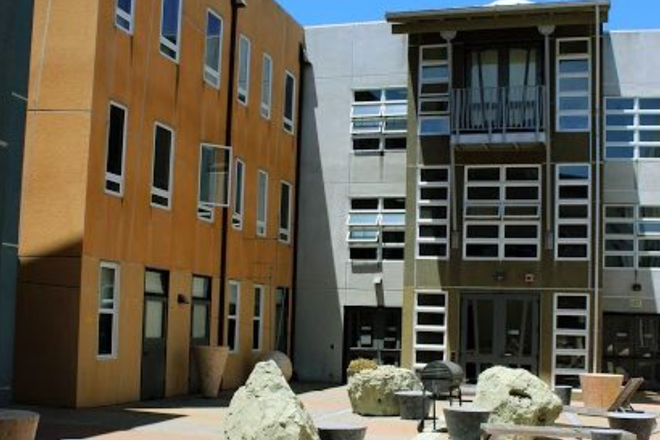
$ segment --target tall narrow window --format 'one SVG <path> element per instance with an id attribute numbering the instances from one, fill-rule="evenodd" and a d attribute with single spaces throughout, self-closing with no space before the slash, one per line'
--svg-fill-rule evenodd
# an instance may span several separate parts
<path id="1" fill-rule="evenodd" d="M 221 65 L 222 43 L 223 22 L 221 17 L 211 10 L 207 10 L 207 19 L 205 40 L 205 53 L 204 76 L 205 80 L 214 87 L 219 88 L 221 81 Z"/>
<path id="2" fill-rule="evenodd" d="M 565 132 L 580 132 L 589 131 L 591 126 L 591 83 L 590 42 L 588 38 L 557 39 L 557 130 Z"/>
<path id="3" fill-rule="evenodd" d="M 254 285 L 254 299 L 253 322 L 253 336 L 252 347 L 254 351 L 259 351 L 262 349 L 263 341 L 263 332 L 264 298 L 265 288 L 261 285 Z"/>
<path id="4" fill-rule="evenodd" d="M 127 132 L 127 108 L 117 103 L 111 103 L 109 111 L 109 121 L 106 158 L 105 191 L 109 193 L 120 196 L 123 196 L 124 174 L 124 160 Z"/>
<path id="5" fill-rule="evenodd" d="M 279 231 L 279 240 L 286 243 L 290 243 L 291 239 L 291 205 L 292 189 L 291 184 L 282 181 L 280 184 L 280 208 Z"/>
<path id="6" fill-rule="evenodd" d="M 275 300 L 275 333 L 274 349 L 283 353 L 289 354 L 290 319 L 290 288 L 278 287 L 276 291 Z"/>
<path id="7" fill-rule="evenodd" d="M 293 134 L 295 129 L 294 118 L 295 120 L 296 101 L 296 79 L 293 74 L 287 71 L 286 73 L 285 84 L 284 109 L 283 116 L 283 126 L 286 131 Z"/>
<path id="8" fill-rule="evenodd" d="M 268 175 L 265 171 L 259 170 L 258 175 L 258 188 L 257 211 L 257 218 L 256 231 L 258 236 L 265 237 L 267 234 L 267 218 L 268 196 Z"/>
<path id="9" fill-rule="evenodd" d="M 242 229 L 243 225 L 244 202 L 245 178 L 245 166 L 244 162 L 237 158 L 235 162 L 233 207 L 232 218 L 232 226 L 236 229 Z"/>
<path id="10" fill-rule="evenodd" d="M 200 155 L 199 185 L 198 218 L 207 221 L 212 222 L 214 218 L 214 207 L 225 207 L 229 205 L 230 170 L 232 157 L 232 152 L 230 147 L 219 146 L 207 144 L 202 144 Z"/>
<path id="11" fill-rule="evenodd" d="M 414 355 L 413 364 L 415 369 L 422 369 L 430 362 L 445 360 L 446 354 L 446 334 L 447 324 L 446 320 L 447 302 L 447 295 L 445 292 L 425 291 L 420 291 L 415 293 L 413 348 L 414 346 Z"/>
<path id="12" fill-rule="evenodd" d="M 560 293 L 555 296 L 554 311 L 554 336 L 553 373 L 554 385 L 569 385 L 579 389 L 580 385 L 579 375 L 589 371 L 589 365 L 590 299 L 588 294 L 568 294 Z"/>
<path id="13" fill-rule="evenodd" d="M 169 127 L 156 122 L 155 131 L 152 182 L 151 195 L 151 205 L 168 209 L 171 207 L 171 192 L 173 181 L 173 174 L 174 140 L 174 133 Z"/>
<path id="14" fill-rule="evenodd" d="M 208 344 L 210 336 L 211 284 L 211 278 L 207 277 L 194 276 L 192 289 L 191 326 L 191 338 L 196 342 Z"/>
<path id="15" fill-rule="evenodd" d="M 116 263 L 101 262 L 100 269 L 98 315 L 98 336 L 97 353 L 99 358 L 110 359 L 115 358 L 117 354 L 118 324 L 119 302 L 119 267 Z"/>
<path id="16" fill-rule="evenodd" d="M 242 34 L 239 39 L 239 49 L 238 72 L 238 101 L 247 106 L 249 97 L 250 73 L 251 47 L 250 40 Z"/>
<path id="17" fill-rule="evenodd" d="M 444 45 L 420 46 L 419 71 L 419 90 L 418 103 L 419 124 L 418 131 L 420 136 L 441 136 L 450 134 L 449 101 L 449 87 L 451 79 L 448 47 Z"/>
<path id="18" fill-rule="evenodd" d="M 239 322 L 240 312 L 240 294 L 241 286 L 240 282 L 234 281 L 229 281 L 229 300 L 227 320 L 228 344 L 230 352 L 236 352 L 239 350 L 240 330 Z"/>
<path id="19" fill-rule="evenodd" d="M 135 0 L 116 0 L 116 7 L 115 22 L 116 26 L 130 34 L 134 33 L 133 32 L 134 18 L 134 4 Z"/>
<path id="20" fill-rule="evenodd" d="M 179 57 L 181 21 L 182 15 L 182 0 L 162 0 L 160 36 L 160 49 L 161 53 L 174 61 L 178 63 Z"/>
<path id="21" fill-rule="evenodd" d="M 450 184 L 449 167 L 443 167 L 433 166 L 431 167 L 422 167 L 419 172 L 418 179 L 417 231 L 417 257 L 421 259 L 447 259 L 449 255 L 450 195 Z"/>
<path id="22" fill-rule="evenodd" d="M 590 198 L 591 189 L 590 180 L 590 166 L 586 164 L 568 164 L 557 166 L 556 185 L 555 235 L 556 239 L 555 258 L 562 260 L 589 260 L 591 207 Z"/>
<path id="23" fill-rule="evenodd" d="M 268 54 L 264 54 L 263 59 L 262 77 L 261 98 L 261 114 L 264 118 L 269 119 L 271 118 L 272 97 L 273 71 L 273 64 L 272 59 Z"/>

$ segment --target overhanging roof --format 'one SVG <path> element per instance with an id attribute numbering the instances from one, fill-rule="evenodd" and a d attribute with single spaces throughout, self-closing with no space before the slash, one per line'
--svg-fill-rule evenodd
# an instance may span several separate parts
<path id="1" fill-rule="evenodd" d="M 533 27 L 543 25 L 567 25 L 594 24 L 596 20 L 596 8 L 600 10 L 600 22 L 607 22 L 611 3 L 607 0 L 597 0 L 595 1 L 554 2 L 507 5 L 483 6 L 473 7 L 386 13 L 386 20 L 393 24 L 393 34 L 409 34 L 451 30 L 459 31 L 464 30 L 476 30 Z"/>

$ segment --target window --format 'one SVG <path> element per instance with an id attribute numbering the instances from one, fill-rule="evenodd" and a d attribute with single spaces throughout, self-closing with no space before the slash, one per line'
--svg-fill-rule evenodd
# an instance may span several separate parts
<path id="1" fill-rule="evenodd" d="M 294 118 L 295 120 L 296 96 L 296 79 L 293 74 L 287 71 L 285 77 L 285 92 L 284 101 L 283 124 L 284 130 L 292 134 L 295 132 Z"/>
<path id="2" fill-rule="evenodd" d="M 208 344 L 210 335 L 210 317 L 211 295 L 211 278 L 198 276 L 193 276 L 192 292 L 191 323 L 191 339 L 203 342 Z"/>
<path id="3" fill-rule="evenodd" d="M 243 225 L 244 203 L 245 181 L 245 165 L 243 161 L 239 159 L 236 159 L 235 164 L 234 191 L 234 205 L 232 215 L 232 226 L 236 229 L 242 229 Z"/>
<path id="4" fill-rule="evenodd" d="M 405 151 L 407 143 L 406 135 L 407 131 L 407 88 L 389 88 L 387 89 L 363 89 L 354 91 L 351 115 L 352 122 L 351 129 L 352 135 L 353 151 L 357 153 L 369 153 L 387 151 Z"/>
<path id="5" fill-rule="evenodd" d="M 98 318 L 98 339 L 97 354 L 100 359 L 112 359 L 117 357 L 119 298 L 119 267 L 116 263 L 101 262 L 100 267 Z"/>
<path id="6" fill-rule="evenodd" d="M 109 111 L 109 115 L 106 160 L 105 187 L 105 191 L 110 194 L 121 196 L 123 195 L 125 155 L 127 132 L 127 108 L 111 101 Z"/>
<path id="7" fill-rule="evenodd" d="M 228 336 L 228 345 L 230 352 L 239 352 L 240 328 L 239 324 L 240 312 L 240 294 L 241 286 L 240 282 L 234 281 L 229 281 L 229 302 L 227 318 Z"/>
<path id="8" fill-rule="evenodd" d="M 450 181 L 449 168 L 438 166 L 420 167 L 418 175 L 417 190 L 417 242 L 416 251 L 418 259 L 447 259 L 449 255 L 449 248 Z"/>
<path id="9" fill-rule="evenodd" d="M 221 83 L 221 72 L 223 29 L 223 21 L 221 17 L 211 10 L 207 10 L 207 18 L 205 40 L 204 77 L 205 80 L 214 87 L 219 88 Z"/>
<path id="10" fill-rule="evenodd" d="M 134 12 L 134 0 L 116 0 L 115 21 L 116 26 L 125 31 L 129 34 L 133 34 Z"/>
<path id="11" fill-rule="evenodd" d="M 423 136 L 441 136 L 450 134 L 449 103 L 449 91 L 451 76 L 448 49 L 447 45 L 420 46 L 419 73 L 418 112 L 418 135 Z"/>
<path id="12" fill-rule="evenodd" d="M 244 105 L 248 104 L 249 93 L 250 73 L 251 45 L 250 40 L 242 34 L 239 39 L 239 49 L 238 72 L 238 101 Z"/>
<path id="13" fill-rule="evenodd" d="M 557 130 L 565 132 L 580 132 L 589 131 L 591 127 L 591 89 L 590 40 L 586 38 L 557 39 Z"/>
<path id="14" fill-rule="evenodd" d="M 173 181 L 173 171 L 174 141 L 175 143 L 174 133 L 170 128 L 157 122 L 155 126 L 154 151 L 152 176 L 151 199 L 151 205 L 168 209 L 171 207 L 171 192 Z"/>
<path id="15" fill-rule="evenodd" d="M 253 322 L 253 334 L 252 349 L 259 352 L 262 348 L 263 342 L 263 327 L 264 305 L 264 294 L 265 290 L 264 286 L 258 285 L 254 285 L 254 299 Z"/>
<path id="16" fill-rule="evenodd" d="M 446 360 L 446 337 L 447 323 L 446 319 L 447 309 L 447 294 L 443 292 L 427 291 L 417 291 L 415 294 L 414 317 L 413 350 L 413 364 L 415 369 L 420 370 L 424 368 L 430 362 Z"/>
<path id="17" fill-rule="evenodd" d="M 554 296 L 554 315 L 553 336 L 554 342 L 553 365 L 553 373 L 554 385 L 569 385 L 580 389 L 579 375 L 588 372 L 589 366 L 589 339 L 590 299 L 588 294 L 565 294 L 561 293 Z"/>
<path id="18" fill-rule="evenodd" d="M 182 12 L 182 0 L 162 0 L 160 38 L 160 50 L 162 54 L 178 63 L 179 59 L 180 35 Z"/>
<path id="19" fill-rule="evenodd" d="M 586 164 L 566 164 L 557 166 L 555 196 L 555 235 L 556 239 L 555 254 L 555 259 L 562 260 L 588 260 L 590 257 L 589 252 L 590 246 L 591 202 L 590 166 Z"/>
<path id="20" fill-rule="evenodd" d="M 538 260 L 540 256 L 541 173 L 540 166 L 469 166 L 465 168 L 464 220 L 464 260 Z"/>
<path id="21" fill-rule="evenodd" d="M 605 248 L 604 252 L 605 268 L 616 269 L 660 269 L 660 206 L 641 205 L 605 205 Z"/>
<path id="22" fill-rule="evenodd" d="M 383 260 L 400 261 L 404 260 L 405 234 L 405 197 L 388 197 L 384 198 L 351 198 L 351 207 L 348 218 L 349 231 L 347 239 L 351 261 L 360 261 L 377 262 Z"/>
<path id="23" fill-rule="evenodd" d="M 265 171 L 259 170 L 258 175 L 258 188 L 257 211 L 257 218 L 256 231 L 258 236 L 263 237 L 267 236 L 267 218 L 268 196 L 268 175 Z"/>
<path id="24" fill-rule="evenodd" d="M 214 218 L 214 207 L 227 207 L 229 203 L 230 171 L 232 151 L 230 147 L 226 147 L 207 144 L 202 144 L 200 151 L 199 186 L 198 218 L 205 221 L 212 222 Z"/>
<path id="25" fill-rule="evenodd" d="M 273 66 L 272 59 L 268 54 L 264 54 L 263 59 L 262 76 L 261 99 L 261 114 L 264 118 L 269 119 L 271 118 L 272 97 L 273 71 Z"/>
<path id="26" fill-rule="evenodd" d="M 279 240 L 285 243 L 291 243 L 291 233 L 292 211 L 291 207 L 292 189 L 291 184 L 283 181 L 280 184 L 280 208 L 279 231 Z"/>
<path id="27" fill-rule="evenodd" d="M 605 154 L 607 160 L 656 159 L 660 158 L 660 98 L 606 98 L 605 102 L 606 110 L 606 137 L 605 142 L 606 147 Z"/>
<path id="28" fill-rule="evenodd" d="M 274 349 L 283 353 L 289 354 L 290 316 L 290 306 L 291 296 L 289 288 L 281 287 L 276 288 L 275 303 L 275 333 Z"/>

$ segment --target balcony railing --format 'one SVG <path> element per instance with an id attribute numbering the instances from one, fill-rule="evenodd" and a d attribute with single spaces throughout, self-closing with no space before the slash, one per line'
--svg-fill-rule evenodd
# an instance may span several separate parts
<path id="1" fill-rule="evenodd" d="M 452 113 L 453 117 L 452 132 L 460 141 L 463 136 L 476 135 L 481 138 L 487 135 L 486 142 L 516 142 L 516 138 L 523 140 L 540 141 L 545 134 L 545 86 L 520 86 L 514 87 L 480 88 L 454 89 L 452 93 Z M 470 137 L 462 139 L 467 141 Z"/>

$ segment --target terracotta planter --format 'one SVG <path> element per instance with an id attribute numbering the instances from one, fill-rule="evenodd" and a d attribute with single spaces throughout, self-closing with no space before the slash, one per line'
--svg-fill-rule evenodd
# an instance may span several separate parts
<path id="1" fill-rule="evenodd" d="M 5 410 L 0 410 L 0 439 L 5 440 L 34 440 L 36 435 L 39 419 L 39 415 L 36 413 L 27 411 Z"/>
<path id="2" fill-rule="evenodd" d="M 220 391 L 220 386 L 224 372 L 229 351 L 228 347 L 195 346 L 194 349 L 195 362 L 198 373 L 202 395 L 206 398 L 217 398 Z"/>
<path id="3" fill-rule="evenodd" d="M 580 374 L 580 380 L 582 391 L 582 398 L 585 407 L 604 409 L 608 409 L 613 404 L 621 390 L 624 378 L 623 375 L 609 374 Z"/>

